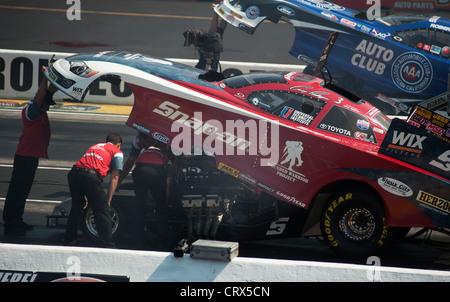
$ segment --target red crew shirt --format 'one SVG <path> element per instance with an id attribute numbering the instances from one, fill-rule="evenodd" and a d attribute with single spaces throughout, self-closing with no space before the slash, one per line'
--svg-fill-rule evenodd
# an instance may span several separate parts
<path id="1" fill-rule="evenodd" d="M 19 139 L 19 143 L 16 152 L 17 155 L 35 157 L 44 158 L 48 158 L 48 152 L 47 154 L 51 134 L 51 130 L 48 118 L 46 111 L 42 110 L 36 118 L 32 120 L 28 118 L 27 114 L 27 110 L 31 110 L 30 106 L 32 106 L 31 102 L 29 105 L 22 110 L 22 114 L 23 130 L 21 135 Z"/>
<path id="2" fill-rule="evenodd" d="M 75 167 L 90 169 L 95 170 L 100 178 L 104 178 L 108 174 L 110 170 L 114 170 L 118 169 L 122 170 L 123 157 L 123 153 L 119 148 L 114 145 L 110 143 L 101 143 L 91 146 L 79 161 L 74 164 Z"/>
<path id="3" fill-rule="evenodd" d="M 136 160 L 136 164 L 142 163 L 166 165 L 170 163 L 170 159 L 168 155 L 164 152 L 159 149 L 151 147 L 150 148 L 143 150 L 140 154 Z"/>

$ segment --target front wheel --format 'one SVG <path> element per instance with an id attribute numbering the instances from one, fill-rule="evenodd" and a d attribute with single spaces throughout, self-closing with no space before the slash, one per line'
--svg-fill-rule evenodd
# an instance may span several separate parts
<path id="1" fill-rule="evenodd" d="M 394 232 L 386 226 L 386 219 L 382 203 L 372 194 L 356 189 L 347 189 L 342 191 L 328 199 L 324 206 L 320 221 L 322 235 L 331 249 L 341 255 L 348 256 L 367 256 L 380 254 L 390 246 L 395 237 Z"/>

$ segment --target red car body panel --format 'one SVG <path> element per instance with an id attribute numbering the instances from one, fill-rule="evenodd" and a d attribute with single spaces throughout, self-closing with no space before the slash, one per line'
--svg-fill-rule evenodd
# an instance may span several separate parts
<path id="1" fill-rule="evenodd" d="M 415 167 L 402 163 L 377 153 L 379 145 L 321 130 L 316 128 L 331 107 L 339 105 L 364 114 L 375 112 L 374 116 L 381 113 L 368 103 L 356 104 L 324 89 L 320 84 L 322 80 L 316 80 L 304 85 L 312 89 L 302 87 L 306 94 L 319 91 L 328 92 L 326 105 L 310 125 L 306 126 L 284 119 L 274 119 L 273 115 L 233 95 L 240 93 L 245 98 L 252 91 L 258 89 L 262 90 L 281 89 L 280 84 L 262 84 L 258 87 L 253 86 L 249 89 L 236 89 L 224 88 L 228 94 L 211 89 L 205 90 L 198 86 L 186 85 L 200 93 L 213 98 L 222 103 L 251 112 L 262 118 L 279 122 L 279 143 L 294 139 L 303 142 L 302 160 L 305 164 L 291 172 L 283 165 L 263 166 L 256 164 L 263 156 L 240 155 L 232 156 L 216 155 L 217 166 L 224 164 L 234 170 L 235 176 L 252 185 L 260 183 L 266 185 L 259 190 L 265 190 L 280 199 L 308 210 L 317 193 L 329 184 L 345 180 L 361 181 L 370 185 L 382 197 L 386 212 L 387 226 L 420 226 L 435 227 L 432 222 L 405 199 L 385 191 L 376 182 L 356 174 L 342 171 L 340 167 L 362 167 L 370 169 L 417 171 Z M 163 134 L 172 141 L 179 133 L 171 131 L 172 123 L 179 118 L 177 112 L 193 117 L 196 112 L 201 112 L 203 122 L 216 119 L 226 126 L 226 120 L 238 120 L 249 121 L 251 117 L 224 109 L 219 109 L 213 104 L 199 103 L 131 85 L 136 98 L 134 106 L 127 123 L 131 128 L 136 123 Z M 165 116 L 154 112 L 168 109 L 174 109 Z M 377 141 L 381 143 L 385 134 L 375 132 Z M 284 85 L 283 89 L 290 89 L 300 83 L 290 83 Z M 369 119 L 373 126 L 380 127 L 374 119 Z M 207 135 L 203 133 L 202 142 L 206 139 Z"/>
<path id="2" fill-rule="evenodd" d="M 298 73 L 244 75 L 213 83 L 197 78 L 205 72 L 165 60 L 137 54 L 110 52 L 79 55 L 56 61 L 49 69 L 47 78 L 61 90 L 72 97 L 82 101 L 93 81 L 105 78 L 121 79 L 129 85 L 133 91 L 136 100 L 126 125 L 148 134 L 172 147 L 172 151 L 189 153 L 197 147 L 207 153 L 215 154 L 217 168 L 248 184 L 257 191 L 264 192 L 304 210 L 313 210 L 317 195 L 331 187 L 336 191 L 343 184 L 362 185 L 365 189 L 375 192 L 384 205 L 387 226 L 406 227 L 450 227 L 450 178 L 437 175 L 411 164 L 379 153 L 380 147 L 387 136 L 390 121 L 376 107 L 325 84 L 322 79 Z M 402 143 L 410 145 L 415 137 L 403 132 Z M 85 67 L 97 71 L 96 75 L 85 77 Z M 436 202 L 441 202 L 441 208 L 437 207 Z"/>

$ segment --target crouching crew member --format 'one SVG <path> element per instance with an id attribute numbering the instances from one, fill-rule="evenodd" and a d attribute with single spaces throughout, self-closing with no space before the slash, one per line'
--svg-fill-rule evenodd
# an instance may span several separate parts
<path id="1" fill-rule="evenodd" d="M 106 143 L 102 143 L 96 144 L 89 148 L 81 159 L 75 163 L 68 176 L 69 187 L 72 199 L 72 205 L 66 229 L 65 242 L 66 245 L 74 245 L 77 239 L 77 228 L 80 214 L 86 203 L 85 198 L 92 208 L 99 239 L 100 246 L 110 248 L 115 247 L 112 235 L 112 225 L 110 204 L 114 193 L 117 187 L 119 175 L 123 165 L 123 154 L 121 150 L 122 139 L 118 133 L 110 133 L 106 138 Z M 102 186 L 103 179 L 110 172 L 110 180 L 107 195 Z"/>
<path id="2" fill-rule="evenodd" d="M 119 186 L 123 180 L 127 177 L 132 168 L 133 168 L 137 158 L 141 152 L 143 150 L 149 147 L 153 142 L 153 138 L 145 133 L 139 132 L 135 138 L 134 139 L 131 145 L 131 149 L 129 155 L 123 165 L 123 169 L 119 177 Z"/>
<path id="3" fill-rule="evenodd" d="M 132 173 L 136 199 L 136 204 L 134 208 L 134 231 L 137 246 L 142 246 L 145 235 L 145 223 L 144 219 L 145 213 L 145 207 L 149 189 L 156 207 L 157 223 L 156 231 L 161 244 L 167 240 L 166 232 L 167 230 L 168 208 L 167 201 L 171 175 L 172 165 L 170 152 L 165 144 L 151 138 L 153 142 L 151 146 L 141 152 L 136 161 L 136 165 Z"/>

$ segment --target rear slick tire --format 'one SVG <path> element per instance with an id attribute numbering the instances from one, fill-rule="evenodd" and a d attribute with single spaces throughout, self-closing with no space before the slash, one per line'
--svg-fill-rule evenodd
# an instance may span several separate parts
<path id="1" fill-rule="evenodd" d="M 349 188 L 331 196 L 326 202 L 323 209 L 320 221 L 322 236 L 332 250 L 341 256 L 350 257 L 378 255 L 386 251 L 392 244 L 396 237 L 393 230 L 389 229 L 386 225 L 386 219 L 384 209 L 380 200 L 375 196 L 360 189 L 353 189 Z"/>

